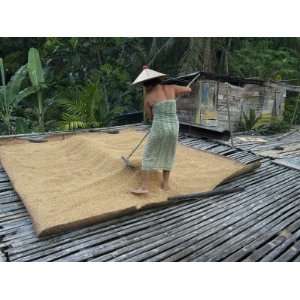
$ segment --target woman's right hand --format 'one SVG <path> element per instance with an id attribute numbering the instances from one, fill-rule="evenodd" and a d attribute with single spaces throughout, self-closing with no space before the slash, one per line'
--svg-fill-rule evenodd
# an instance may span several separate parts
<path id="1" fill-rule="evenodd" d="M 190 87 L 186 87 L 175 85 L 174 88 L 175 88 L 175 92 L 176 96 L 184 94 L 187 94 L 192 92 L 192 89 Z"/>

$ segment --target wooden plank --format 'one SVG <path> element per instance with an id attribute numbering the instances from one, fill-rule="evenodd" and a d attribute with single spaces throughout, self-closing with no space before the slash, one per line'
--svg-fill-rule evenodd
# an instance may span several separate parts
<path id="1" fill-rule="evenodd" d="M 18 210 L 24 208 L 24 205 L 20 202 L 16 202 L 12 203 L 6 204 L 1 204 L 1 213 L 7 213 L 9 212 Z"/>
<path id="2" fill-rule="evenodd" d="M 202 247 L 201 253 L 205 253 L 205 251 L 212 251 L 216 249 L 219 245 L 223 247 L 224 242 L 229 241 L 233 242 L 232 239 L 234 235 L 240 232 L 240 235 L 246 232 L 246 230 L 252 229 L 256 224 L 257 220 L 250 220 L 250 218 L 245 216 L 247 219 L 247 224 L 245 220 L 239 221 L 233 227 L 230 223 L 227 228 L 225 228 L 220 232 L 212 231 L 211 236 L 206 238 L 207 239 L 202 239 L 201 243 L 196 246 L 198 238 L 200 237 L 196 237 L 196 239 L 191 241 L 188 245 L 183 243 L 183 245 L 181 253 L 177 253 L 176 256 L 170 257 L 169 256 L 168 261 L 182 259 L 191 261 L 194 257 L 190 258 L 185 256 L 192 255 L 198 250 Z M 244 226 L 237 229 L 236 228 L 237 226 Z M 189 249 L 185 248 L 189 247 Z"/>
<path id="3" fill-rule="evenodd" d="M 266 243 L 265 236 L 262 237 L 256 240 L 245 247 L 244 247 L 235 253 L 231 256 L 227 258 L 230 261 L 234 261 L 243 259 L 245 261 L 258 261 L 264 257 L 274 249 L 283 244 L 294 231 L 300 228 L 300 222 L 299 220 L 290 225 L 282 231 L 277 234 L 273 239 Z"/>
<path id="4" fill-rule="evenodd" d="M 267 205 L 258 205 L 251 207 L 247 211 L 243 213 L 237 212 L 237 214 L 229 219 L 223 228 L 212 228 L 210 232 L 208 232 L 203 235 L 198 235 L 195 240 L 191 241 L 188 245 L 186 243 L 184 248 L 182 246 L 182 251 L 177 253 L 175 257 L 171 257 L 167 260 L 177 260 L 186 257 L 186 259 L 191 260 L 197 256 L 210 250 L 215 249 L 215 244 L 212 242 L 217 240 L 217 244 L 222 244 L 222 241 L 230 240 L 234 233 L 239 231 L 243 231 L 243 228 L 240 228 L 240 224 L 243 223 L 245 228 L 250 225 L 256 225 L 258 216 L 263 219 L 266 213 L 270 213 L 270 209 L 269 204 L 274 203 L 271 212 L 276 210 L 277 202 L 273 198 L 271 194 L 268 199 L 263 196 L 262 198 L 268 200 L 268 203 L 264 203 Z M 224 235 L 227 229 L 228 234 Z M 189 254 L 192 257 L 188 258 Z M 233 224 L 235 224 L 233 228 Z M 206 240 L 203 238 L 207 238 Z M 199 253 L 196 252 L 199 251 Z"/>
<path id="5" fill-rule="evenodd" d="M 280 262 L 291 261 L 295 258 L 300 254 L 300 240 L 298 240 L 284 253 L 279 256 L 275 261 Z"/>
<path id="6" fill-rule="evenodd" d="M 29 215 L 28 214 L 25 209 L 26 208 L 20 208 L 20 209 L 8 212 L 0 212 L 0 218 L 1 222 L 6 222 L 4 221 L 10 220 L 16 218 L 20 217 L 19 216 L 19 214 L 25 214 Z"/>
<path id="7" fill-rule="evenodd" d="M 292 261 L 296 262 L 300 262 L 300 255 L 299 255 Z"/>
<path id="8" fill-rule="evenodd" d="M 31 222 L 27 225 L 25 224 L 21 226 L 16 226 L 6 229 L 2 229 L 0 232 L 1 235 L 5 235 L 14 233 L 18 232 L 22 232 L 31 231 L 33 232 L 33 228 Z"/>
<path id="9" fill-rule="evenodd" d="M 6 257 L 2 251 L 1 250 L 0 248 L 0 262 L 6 262 L 7 261 Z"/>
<path id="10" fill-rule="evenodd" d="M 228 146 L 220 145 L 219 145 L 215 147 L 210 150 L 210 152 L 218 154 L 218 153 L 226 150 L 227 152 L 229 147 Z"/>
<path id="11" fill-rule="evenodd" d="M 299 239 L 300 235 L 300 231 L 299 229 L 296 233 L 287 238 L 286 239 L 282 244 L 273 250 L 262 259 L 262 261 L 271 261 L 279 259 L 278 261 L 282 261 L 280 259 L 280 255 L 288 248 L 295 243 L 296 240 Z M 298 253 L 295 253 L 295 257 L 296 255 Z"/>
<path id="12" fill-rule="evenodd" d="M 21 245 L 25 245 L 28 243 L 34 243 L 39 241 L 39 239 L 35 234 L 34 232 L 30 231 L 26 231 L 24 232 L 15 232 L 11 234 L 6 234 L 2 239 L 3 244 L 4 244 L 10 247 L 8 248 L 13 248 Z"/>
<path id="13" fill-rule="evenodd" d="M 192 246 L 195 242 L 195 239 L 192 238 L 195 237 L 194 238 L 198 239 L 202 231 L 198 231 L 194 233 L 194 235 L 195 236 L 190 236 L 188 241 Z M 185 249 L 190 245 L 186 243 L 186 241 L 187 235 L 182 234 L 180 238 L 181 240 L 182 249 Z M 147 260 L 154 261 L 161 260 L 162 258 L 167 256 L 167 253 L 163 253 L 159 256 L 153 257 L 150 259 Z M 178 245 L 172 243 L 168 245 L 164 245 L 162 246 L 166 249 L 174 249 L 172 248 L 176 245 L 175 249 L 178 250 Z M 155 248 L 152 254 L 157 252 L 161 252 L 162 248 Z M 142 259 L 142 257 L 136 257 L 133 259 Z M 175 260 L 173 258 L 169 260 L 171 261 Z M 143 253 L 143 258 L 144 260 L 145 256 Z M 206 236 L 210 236 L 206 233 L 205 234 Z M 184 239 L 182 238 L 184 235 Z M 175 250 L 171 251 L 174 252 L 174 251 Z M 203 236 L 202 237 L 203 239 Z M 176 242 L 177 244 L 177 241 Z M 149 253 L 148 254 L 149 256 Z"/>
<path id="14" fill-rule="evenodd" d="M 2 204 L 7 204 L 11 203 L 20 202 L 20 199 L 16 196 L 18 195 L 15 195 L 11 197 L 0 197 L 0 208 Z"/>
<path id="15" fill-rule="evenodd" d="M 249 233 L 248 231 L 246 235 L 236 237 L 225 243 L 219 249 L 215 248 L 209 252 L 203 253 L 194 260 L 197 261 L 217 261 L 221 260 L 235 251 L 235 250 L 245 246 L 255 239 L 263 234 L 268 230 L 274 234 L 278 229 L 276 226 L 281 220 L 284 227 L 288 225 L 292 221 L 294 221 L 300 217 L 299 202 L 296 204 L 294 200 L 289 206 L 284 207 L 277 213 L 272 214 L 266 220 L 262 220 L 254 225 Z M 286 217 L 292 214 L 293 215 L 290 220 L 286 220 Z M 263 227 L 264 231 L 260 231 L 257 229 L 262 229 Z"/>
<path id="16" fill-rule="evenodd" d="M 207 215 L 205 216 L 207 220 L 207 221 L 198 219 L 196 223 L 190 224 L 186 224 L 189 229 L 187 230 L 191 230 L 191 226 L 195 226 L 195 224 L 199 224 L 199 222 L 202 228 L 201 232 L 205 232 L 207 228 L 208 229 L 213 228 L 213 230 L 215 230 L 218 223 L 224 223 L 224 219 L 226 222 L 226 217 L 228 220 L 230 213 L 230 212 L 229 208 L 226 208 L 226 211 L 222 206 L 219 211 L 223 213 L 218 216 L 221 221 L 218 222 L 216 216 L 213 218 L 213 215 Z M 157 244 L 152 243 L 154 242 L 148 243 L 147 242 L 148 248 L 154 248 L 154 252 L 157 247 L 159 243 L 166 244 L 166 240 L 162 241 L 163 240 L 159 239 Z M 181 236 L 185 238 L 188 238 L 187 232 L 181 232 L 180 235 Z M 144 254 L 145 249 L 140 249 L 140 245 L 136 245 L 136 249 L 138 249 L 138 251 L 143 251 L 143 256 L 145 253 Z M 249 200 L 248 200 L 246 201 L 245 202 L 245 206 L 246 208 L 249 204 Z M 200 230 L 196 231 L 195 235 L 199 236 L 200 232 Z M 168 239 L 173 238 L 169 236 L 171 232 L 168 232 Z M 126 260 L 127 260 L 129 256 L 127 254 L 126 256 Z M 136 257 L 135 259 L 140 259 L 140 257 Z M 237 213 L 241 214 L 241 211 Z M 182 230 L 182 228 L 179 229 Z M 123 256 L 122 259 L 124 258 Z"/>
<path id="17" fill-rule="evenodd" d="M 8 178 L 0 177 L 0 183 L 5 183 L 9 182 L 9 179 Z"/>
<path id="18" fill-rule="evenodd" d="M 244 176 L 242 175 L 238 178 L 242 180 L 236 180 L 230 182 L 226 184 L 226 187 L 233 187 L 231 188 L 241 185 L 239 184 L 243 184 L 243 187 L 247 188 L 265 185 L 266 182 L 270 182 L 277 181 L 279 184 L 281 179 L 284 179 L 284 175 L 285 176 L 290 173 L 285 170 L 279 169 L 277 169 L 272 172 L 262 173 L 258 172 L 251 176 Z M 295 176 L 297 176 L 294 174 L 290 174 Z M 251 178 L 248 180 L 246 179 Z"/>
<path id="19" fill-rule="evenodd" d="M 296 157 L 294 158 L 287 158 L 275 159 L 274 162 L 280 165 L 291 168 L 298 170 L 300 170 L 300 157 Z"/>
<path id="20" fill-rule="evenodd" d="M 156 252 L 162 251 L 162 248 L 159 248 L 159 246 L 165 247 L 168 241 L 176 239 L 176 242 L 178 237 L 187 238 L 189 232 L 199 226 L 204 228 L 208 228 L 212 226 L 211 223 L 217 220 L 224 220 L 224 217 L 229 214 L 224 208 L 220 207 L 218 215 L 217 213 L 216 215 L 217 209 L 214 210 L 214 214 L 207 214 L 201 217 L 199 215 L 195 218 L 188 218 L 183 226 L 174 226 L 173 228 L 165 227 L 164 233 L 158 236 L 154 236 L 153 238 L 146 241 L 142 241 L 138 244 L 128 243 L 128 246 L 118 249 L 113 252 L 103 256 L 96 259 L 100 261 L 112 259 L 115 261 L 120 261 L 125 260 L 127 261 L 132 258 L 133 261 L 140 260 L 140 257 L 135 256 L 139 254 L 144 255 L 148 255 L 147 252 L 149 250 Z M 213 225 L 217 225 L 216 221 Z M 198 234 L 199 232 L 195 233 Z"/>
<path id="21" fill-rule="evenodd" d="M 0 191 L 13 190 L 13 188 L 10 182 L 4 182 L 0 183 Z"/>

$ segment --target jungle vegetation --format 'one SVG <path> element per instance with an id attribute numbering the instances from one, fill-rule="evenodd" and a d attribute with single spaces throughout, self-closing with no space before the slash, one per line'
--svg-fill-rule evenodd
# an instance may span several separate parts
<path id="1" fill-rule="evenodd" d="M 142 91 L 130 85 L 144 64 L 173 76 L 197 70 L 254 78 L 284 80 L 292 84 L 300 85 L 300 38 L 154 38 L 128 38 L 124 37 L 102 38 L 0 38 L 0 134 L 7 134 L 59 130 L 70 130 L 105 126 L 111 123 L 115 117 L 121 114 L 142 110 Z M 300 123 L 300 104 L 295 112 L 297 96 L 286 103 L 285 123 Z M 255 121 L 255 116 L 245 116 L 246 127 L 251 127 Z"/>

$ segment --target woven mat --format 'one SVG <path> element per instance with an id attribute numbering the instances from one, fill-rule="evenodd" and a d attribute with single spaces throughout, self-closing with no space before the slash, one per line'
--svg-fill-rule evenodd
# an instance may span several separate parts
<path id="1" fill-rule="evenodd" d="M 0 153 L 1 162 L 11 180 L 12 184 L 22 200 L 32 218 L 36 233 L 40 236 L 63 231 L 108 219 L 118 215 L 141 209 L 147 206 L 155 205 L 166 202 L 169 196 L 209 191 L 225 180 L 249 169 L 248 167 L 236 161 L 206 152 L 178 145 L 175 167 L 171 175 L 171 191 L 163 191 L 159 188 L 161 175 L 158 171 L 151 172 L 150 189 L 150 194 L 146 196 L 135 196 L 129 192 L 140 184 L 140 167 L 133 170 L 126 167 L 120 157 L 129 153 L 145 133 L 132 130 L 123 130 L 119 134 L 97 133 L 76 134 L 63 140 L 57 140 L 39 144 L 26 142 L 20 144 L 0 146 Z M 142 157 L 143 147 L 134 155 L 132 162 L 138 166 Z"/>

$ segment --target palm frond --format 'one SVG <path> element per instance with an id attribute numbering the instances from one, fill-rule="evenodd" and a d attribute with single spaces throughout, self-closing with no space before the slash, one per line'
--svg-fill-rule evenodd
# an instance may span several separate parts
<path id="1" fill-rule="evenodd" d="M 94 82 L 90 82 L 84 87 L 76 91 L 67 91 L 58 101 L 62 107 L 64 111 L 60 124 L 61 128 L 68 129 L 84 128 L 95 127 L 101 127 L 109 123 L 114 115 L 114 111 L 109 110 L 104 98 L 98 81 Z"/>

